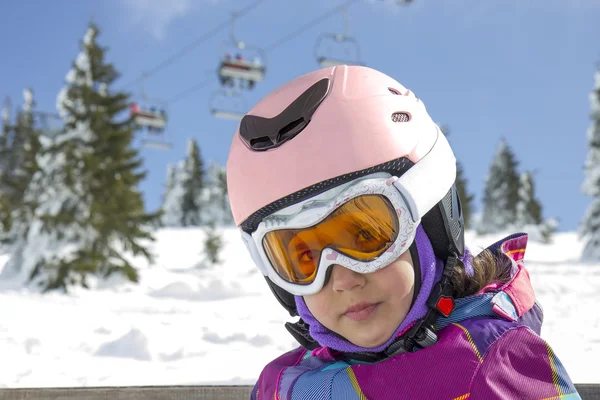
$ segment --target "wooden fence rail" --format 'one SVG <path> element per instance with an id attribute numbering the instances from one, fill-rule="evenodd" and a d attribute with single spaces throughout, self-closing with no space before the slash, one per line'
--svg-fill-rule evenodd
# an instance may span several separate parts
<path id="1" fill-rule="evenodd" d="M 252 386 L 157 386 L 155 387 L 88 387 L 66 388 L 30 388 L 0 389 L 0 400 L 248 400 Z M 600 384 L 580 384 L 576 386 L 583 400 L 600 399 Z"/>

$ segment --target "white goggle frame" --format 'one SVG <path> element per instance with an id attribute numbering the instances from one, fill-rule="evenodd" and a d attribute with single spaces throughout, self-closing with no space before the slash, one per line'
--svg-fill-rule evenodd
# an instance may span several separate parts
<path id="1" fill-rule="evenodd" d="M 456 176 L 456 160 L 444 135 L 438 129 L 438 137 L 431 151 L 399 178 L 384 172 L 367 175 L 333 188 L 325 192 L 298 203 L 291 205 L 264 218 L 252 234 L 241 231 L 243 240 L 247 247 L 253 260 L 263 274 L 279 287 L 294 295 L 301 296 L 319 293 L 324 285 L 328 270 L 333 265 L 340 265 L 353 271 L 364 274 L 371 273 L 385 267 L 398 259 L 411 246 L 422 217 L 438 203 L 451 188 Z M 375 260 L 364 262 L 352 258 L 329 247 L 323 248 L 314 280 L 308 284 L 289 283 L 279 275 L 268 258 L 262 243 L 264 236 L 269 232 L 282 229 L 300 229 L 315 226 L 348 200 L 364 195 L 381 195 L 387 198 L 395 210 L 398 220 L 398 234 L 393 244 Z"/>

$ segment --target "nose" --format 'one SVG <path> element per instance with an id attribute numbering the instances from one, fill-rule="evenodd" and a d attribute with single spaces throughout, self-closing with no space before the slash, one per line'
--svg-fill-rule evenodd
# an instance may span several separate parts
<path id="1" fill-rule="evenodd" d="M 333 265 L 330 278 L 332 283 L 332 289 L 337 292 L 348 291 L 364 287 L 368 278 L 363 274 L 358 273 L 351 270 L 340 265 L 335 264 L 337 265 Z"/>

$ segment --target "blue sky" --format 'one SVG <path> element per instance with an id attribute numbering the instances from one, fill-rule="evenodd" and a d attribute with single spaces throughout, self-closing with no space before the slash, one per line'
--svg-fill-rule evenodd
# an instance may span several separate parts
<path id="1" fill-rule="evenodd" d="M 397 7 L 391 0 L 359 0 L 348 9 L 351 35 L 359 42 L 362 62 L 396 78 L 423 100 L 434 120 L 449 125 L 452 131 L 449 139 L 469 181 L 469 190 L 476 195 L 475 207 L 479 207 L 489 163 L 501 138 L 505 138 L 516 153 L 521 170 L 536 170 L 537 197 L 543 202 L 545 216 L 560 219 L 560 230 L 575 230 L 591 199 L 581 195 L 590 105 L 587 97 L 593 86 L 593 74 L 600 57 L 600 2 L 596 0 L 489 0 L 415 1 L 410 7 Z M 101 27 L 100 43 L 109 47 L 108 58 L 123 75 L 114 88 L 127 88 L 136 99 L 140 86 L 132 83 L 145 71 L 149 71 L 227 19 L 232 11 L 247 7 L 251 0 L 63 0 L 59 1 L 11 0 L 0 2 L 0 96 L 11 96 L 13 105 L 21 105 L 23 87 L 33 87 L 39 110 L 54 112 L 57 93 L 64 84 L 64 78 L 79 50 L 78 45 L 91 17 Z M 149 176 L 142 186 L 149 210 L 159 206 L 168 163 L 182 159 L 188 138 L 198 139 L 204 159 L 224 164 L 237 122 L 212 118 L 208 111 L 209 99 L 218 88 L 216 69 L 219 56 L 228 49 L 229 29 L 223 31 L 150 77 L 145 87 L 150 95 L 165 100 L 179 99 L 167 104 L 170 117 L 167 138 L 175 144 L 172 150 L 141 149 Z M 343 1 L 323 0 L 284 1 L 265 0 L 236 23 L 236 36 L 254 47 L 265 48 Z M 313 55 L 317 38 L 323 34 L 344 31 L 343 15 L 337 13 L 268 53 L 266 79 L 244 98 L 249 107 L 284 82 L 318 67 Z M 182 98 L 177 95 L 213 76 L 215 80 Z"/>

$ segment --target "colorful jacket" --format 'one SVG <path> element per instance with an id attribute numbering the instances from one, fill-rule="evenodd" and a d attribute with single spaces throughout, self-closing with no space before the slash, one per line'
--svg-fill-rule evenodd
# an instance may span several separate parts
<path id="1" fill-rule="evenodd" d="M 300 347 L 275 359 L 264 368 L 251 394 L 251 400 L 273 400 L 342 399 L 346 400 L 415 399 L 470 399 L 581 399 L 562 364 L 549 345 L 539 337 L 543 318 L 542 309 L 536 301 L 527 271 L 522 262 L 527 242 L 527 234 L 512 235 L 488 248 L 493 251 L 499 248 L 514 261 L 511 281 L 503 285 L 491 285 L 475 295 L 456 300 L 456 308 L 448 318 L 439 317 L 435 327 L 439 342 L 431 346 L 414 352 L 404 353 L 373 363 L 347 359 L 344 355 L 323 347 L 311 351 Z"/>

